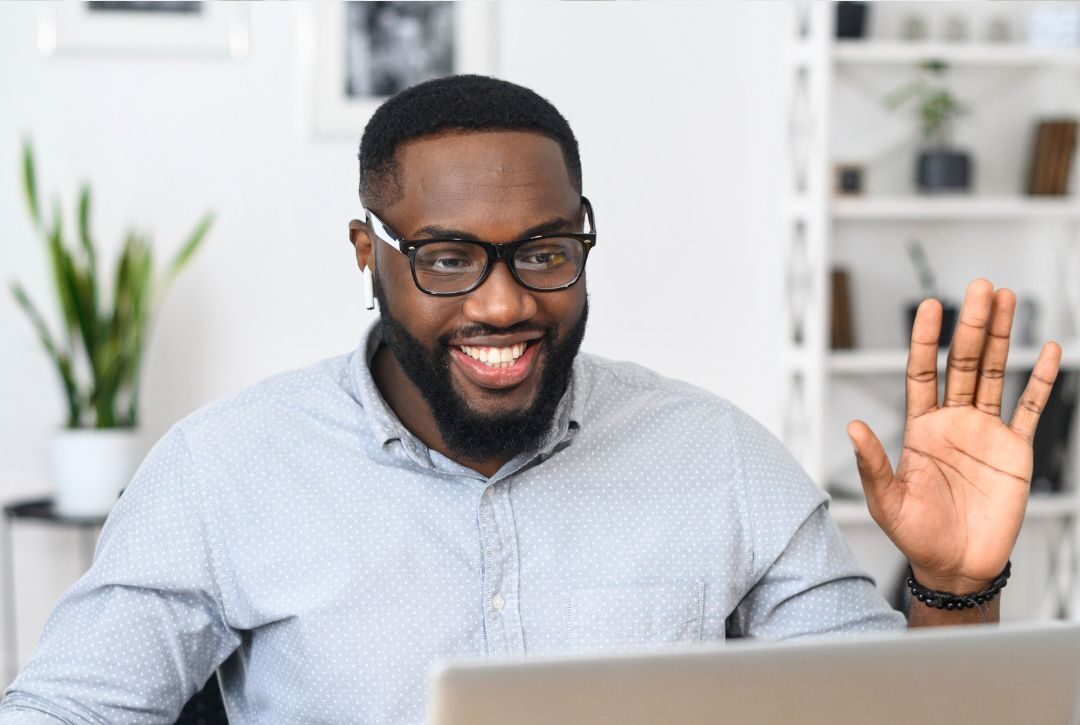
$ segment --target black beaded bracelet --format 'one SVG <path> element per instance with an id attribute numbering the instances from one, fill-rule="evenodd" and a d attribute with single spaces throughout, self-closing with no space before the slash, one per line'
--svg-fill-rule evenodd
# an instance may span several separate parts
<path id="1" fill-rule="evenodd" d="M 954 610 L 977 607 L 982 611 L 982 605 L 994 598 L 1006 584 L 1011 572 L 1011 561 L 1009 561 L 1003 570 L 987 588 L 978 592 L 962 595 L 958 595 L 929 589 L 916 582 L 910 563 L 908 569 L 907 584 L 914 598 L 928 607 L 939 609 Z"/>

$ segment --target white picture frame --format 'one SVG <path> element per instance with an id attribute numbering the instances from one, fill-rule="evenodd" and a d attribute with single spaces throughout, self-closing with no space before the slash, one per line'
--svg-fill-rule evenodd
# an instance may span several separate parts
<path id="1" fill-rule="evenodd" d="M 249 49 L 248 10 L 244 3 L 202 2 L 198 12 L 143 11 L 118 9 L 92 9 L 90 3 L 79 0 L 62 0 L 40 5 L 38 15 L 38 50 L 44 56 L 79 54 L 197 55 L 214 56 L 239 60 L 247 57 Z"/>
<path id="2" fill-rule="evenodd" d="M 306 8 L 308 70 L 312 95 L 310 123 L 314 136 L 347 137 L 358 141 L 368 120 L 376 108 L 385 100 L 386 96 L 349 96 L 346 91 L 347 76 L 346 59 L 346 3 L 337 1 L 309 3 Z M 496 31 L 496 3 L 470 1 L 466 0 L 453 3 L 453 73 L 495 74 L 497 58 Z"/>

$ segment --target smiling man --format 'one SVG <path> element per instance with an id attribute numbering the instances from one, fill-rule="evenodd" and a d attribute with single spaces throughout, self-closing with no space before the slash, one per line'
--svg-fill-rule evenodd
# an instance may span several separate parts
<path id="1" fill-rule="evenodd" d="M 441 127 L 420 136 L 378 146 L 378 135 L 360 151 L 367 222 L 354 221 L 350 230 L 360 266 L 368 275 L 375 266 L 385 345 L 374 354 L 373 374 L 380 391 L 400 420 L 426 445 L 491 477 L 512 456 L 535 448 L 549 430 L 554 412 L 565 391 L 585 330 L 588 303 L 582 279 L 588 254 L 595 241 L 591 207 L 581 194 L 581 178 L 574 138 L 552 109 L 541 106 L 560 135 L 557 140 L 535 130 L 485 128 L 483 132 Z M 407 93 L 388 103 L 382 112 L 391 115 L 415 96 Z M 469 87 L 460 96 L 469 114 Z M 439 91 L 428 86 L 412 94 Z M 488 82 L 473 81 L 482 89 Z"/>
<path id="2" fill-rule="evenodd" d="M 491 78 L 460 76 L 423 83 L 389 100 L 375 113 L 363 135 L 360 156 L 362 214 L 348 228 L 370 301 L 379 300 L 380 318 L 354 352 L 272 378 L 181 420 L 157 443 L 108 520 L 92 569 L 58 604 L 37 650 L 0 705 L 0 723 L 171 722 L 188 697 L 217 670 L 232 722 L 418 723 L 423 721 L 427 671 L 441 657 L 576 652 L 746 637 L 779 638 L 904 627 L 856 564 L 828 514 L 826 497 L 766 430 L 728 402 L 636 366 L 578 353 L 587 321 L 586 264 L 598 238 L 593 208 L 584 196 L 576 139 L 557 109 L 528 89 Z M 849 428 L 872 515 L 911 562 L 916 601 L 908 625 L 993 621 L 1010 554 L 1022 522 L 1031 472 L 1031 437 L 1059 365 L 1060 348 L 1047 344 L 1009 425 L 1000 418 L 1001 385 L 1016 298 L 980 279 L 968 288 L 940 402 L 936 366 L 941 305 L 927 300 L 918 313 L 909 360 L 906 446 L 895 472 L 869 428 L 855 421 Z M 597 247 L 618 254 L 618 239 Z"/>

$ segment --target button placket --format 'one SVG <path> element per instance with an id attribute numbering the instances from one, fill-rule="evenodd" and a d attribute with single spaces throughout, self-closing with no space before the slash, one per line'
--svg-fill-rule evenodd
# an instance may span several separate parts
<path id="1" fill-rule="evenodd" d="M 491 509 L 501 551 L 501 587 L 495 591 L 502 603 L 498 610 L 500 614 L 499 621 L 506 646 L 511 653 L 524 653 L 524 634 L 520 616 L 518 591 L 519 579 L 519 563 L 516 531 L 510 499 L 511 479 L 503 479 L 492 490 Z"/>
<path id="2" fill-rule="evenodd" d="M 488 655 L 508 652 L 506 630 L 502 625 L 500 611 L 505 605 L 505 600 L 498 591 L 503 580 L 504 554 L 493 509 L 494 489 L 496 484 L 487 488 L 480 498 L 478 520 L 481 539 L 481 550 L 483 558 L 483 599 L 485 640 Z M 502 601 L 502 606 L 496 607 L 496 597 Z"/>

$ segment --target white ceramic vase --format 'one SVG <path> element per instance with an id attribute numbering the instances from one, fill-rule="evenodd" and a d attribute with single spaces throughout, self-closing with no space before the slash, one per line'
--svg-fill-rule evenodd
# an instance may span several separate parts
<path id="1" fill-rule="evenodd" d="M 64 429 L 55 434 L 50 442 L 49 451 L 50 472 L 54 488 L 55 512 L 65 516 L 81 518 L 93 518 L 107 515 L 123 489 L 129 482 L 140 462 L 142 453 L 138 429 Z"/>

